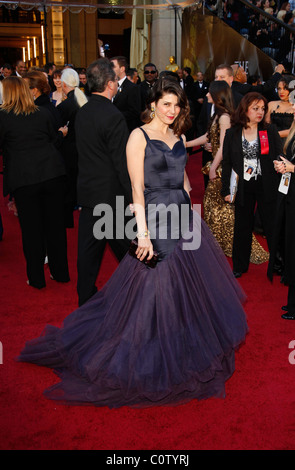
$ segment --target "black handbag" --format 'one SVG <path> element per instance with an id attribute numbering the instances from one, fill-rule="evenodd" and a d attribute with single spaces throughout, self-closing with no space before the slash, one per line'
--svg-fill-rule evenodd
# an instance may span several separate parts
<path id="1" fill-rule="evenodd" d="M 139 258 L 137 258 L 136 251 L 138 247 L 138 243 L 137 239 L 133 239 L 135 240 L 132 240 L 129 250 L 129 255 L 130 255 L 140 261 L 147 266 L 151 268 L 155 268 L 157 264 L 158 260 L 158 254 L 155 250 L 151 259 L 147 259 L 149 255 L 147 253 L 147 255 L 143 260 L 139 260 Z"/>

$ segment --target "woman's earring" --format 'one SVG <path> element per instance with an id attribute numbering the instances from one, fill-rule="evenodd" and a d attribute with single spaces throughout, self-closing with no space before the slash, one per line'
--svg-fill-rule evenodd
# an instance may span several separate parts
<path id="1" fill-rule="evenodd" d="M 150 115 L 151 119 L 154 119 L 155 115 L 155 111 L 153 106 L 151 107 L 151 111 Z"/>

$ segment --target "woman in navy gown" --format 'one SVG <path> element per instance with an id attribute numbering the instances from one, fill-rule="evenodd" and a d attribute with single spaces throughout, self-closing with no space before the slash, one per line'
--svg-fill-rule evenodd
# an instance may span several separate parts
<path id="1" fill-rule="evenodd" d="M 159 80 L 153 88 L 143 126 L 132 131 L 127 146 L 127 159 L 133 194 L 133 201 L 138 233 L 137 258 L 127 254 L 105 286 L 86 303 L 67 317 L 61 328 L 48 325 L 40 337 L 27 343 L 18 360 L 50 367 L 59 375 L 61 381 L 44 392 L 47 397 L 68 404 L 73 404 L 118 407 L 122 406 L 143 407 L 182 403 L 192 400 L 225 395 L 225 382 L 234 372 L 235 351 L 244 340 L 248 329 L 242 303 L 246 298 L 234 277 L 226 258 L 206 225 L 196 211 L 192 210 L 185 167 L 187 159 L 183 134 L 189 122 L 189 110 L 184 92 L 176 82 L 166 78 Z M 160 259 L 154 269 L 140 261 L 146 257 L 151 258 L 156 250 Z"/>

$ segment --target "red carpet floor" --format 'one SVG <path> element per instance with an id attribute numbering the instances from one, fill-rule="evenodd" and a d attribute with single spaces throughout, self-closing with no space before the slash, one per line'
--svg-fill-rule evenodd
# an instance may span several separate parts
<path id="1" fill-rule="evenodd" d="M 114 410 L 106 408 L 63 406 L 43 398 L 43 390 L 58 380 L 52 370 L 14 361 L 27 340 L 39 335 L 46 324 L 61 325 L 63 318 L 77 307 L 76 280 L 77 225 L 79 213 L 75 214 L 76 220 L 74 229 L 68 231 L 69 259 L 71 282 L 65 285 L 50 280 L 47 271 L 47 287 L 41 291 L 30 288 L 27 284 L 18 219 L 7 208 L 7 201 L 0 197 L 0 206 L 4 227 L 4 236 L 0 244 L 0 299 L 1 319 L 0 338 L 3 354 L 0 366 L 1 397 L 0 448 L 8 450 L 76 450 L 227 450 L 281 450 L 294 449 L 295 423 L 295 366 L 289 362 L 289 343 L 295 339 L 295 322 L 281 320 L 281 307 L 286 301 L 287 291 L 276 276 L 273 285 L 266 278 L 266 265 L 251 265 L 249 272 L 239 280 L 249 298 L 245 306 L 250 331 L 245 343 L 236 355 L 236 371 L 226 385 L 226 398 L 199 402 L 193 401 L 185 405 L 141 410 L 125 408 Z M 200 171 L 200 153 L 189 158 L 188 173 L 193 188 L 192 196 L 194 203 L 201 203 L 203 194 L 203 181 Z M 111 252 L 106 253 L 97 286 L 103 285 L 115 268 L 117 264 Z"/>

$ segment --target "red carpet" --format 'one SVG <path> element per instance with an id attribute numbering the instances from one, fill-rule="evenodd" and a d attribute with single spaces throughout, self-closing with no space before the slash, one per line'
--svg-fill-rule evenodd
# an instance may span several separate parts
<path id="1" fill-rule="evenodd" d="M 76 220 L 74 229 L 68 231 L 69 259 L 71 282 L 65 286 L 50 280 L 47 272 L 47 287 L 40 292 L 26 285 L 25 265 L 21 245 L 21 236 L 17 218 L 7 208 L 7 201 L 0 197 L 0 207 L 4 228 L 4 236 L 0 244 L 1 325 L 0 336 L 4 355 L 0 364 L 1 388 L 1 428 L 0 448 L 8 450 L 142 450 L 227 450 L 271 450 L 294 449 L 295 415 L 295 365 L 289 364 L 289 343 L 295 339 L 295 322 L 280 319 L 281 306 L 286 303 L 287 289 L 275 277 L 273 285 L 266 278 L 266 265 L 251 265 L 249 271 L 240 281 L 248 297 L 246 309 L 250 331 L 245 344 L 236 355 L 236 371 L 226 385 L 226 398 L 199 402 L 193 401 L 186 405 L 142 410 L 124 408 L 113 410 L 106 408 L 63 406 L 43 398 L 43 390 L 58 380 L 51 370 L 13 361 L 27 340 L 39 335 L 47 323 L 57 325 L 77 306 L 76 279 L 77 225 L 79 213 L 75 214 Z M 188 173 L 193 190 L 192 195 L 194 203 L 201 203 L 203 194 L 203 181 L 200 171 L 200 154 L 195 154 L 189 160 Z M 107 251 L 97 285 L 102 286 L 116 267 L 116 262 L 111 253 Z"/>

